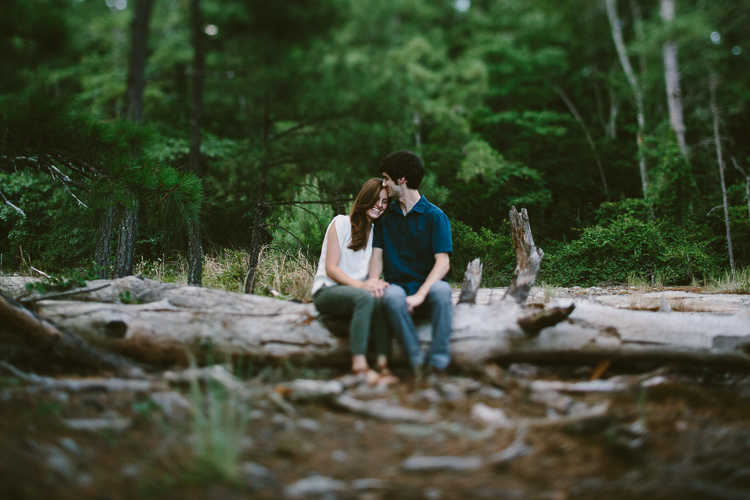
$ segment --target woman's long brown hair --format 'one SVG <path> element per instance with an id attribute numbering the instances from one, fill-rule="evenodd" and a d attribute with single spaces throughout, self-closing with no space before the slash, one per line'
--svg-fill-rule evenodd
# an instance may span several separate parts
<path id="1" fill-rule="evenodd" d="M 353 204 L 350 214 L 350 218 L 352 229 L 352 239 L 348 248 L 356 251 L 366 247 L 369 235 L 370 224 L 365 213 L 374 206 L 378 200 L 382 187 L 383 180 L 378 178 L 374 178 L 365 182 Z"/>

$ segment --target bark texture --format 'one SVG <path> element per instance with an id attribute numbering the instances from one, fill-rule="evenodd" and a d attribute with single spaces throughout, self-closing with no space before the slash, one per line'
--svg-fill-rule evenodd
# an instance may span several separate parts
<path id="1" fill-rule="evenodd" d="M 75 334 L 56 324 L 48 318 L 25 308 L 18 302 L 0 292 L 0 346 L 4 352 L 4 359 L 12 358 L 19 352 L 43 359 L 46 364 L 65 362 L 81 367 L 115 370 L 124 374 L 134 375 L 141 371 L 132 361 L 113 354 L 101 351 Z"/>
<path id="2" fill-rule="evenodd" d="M 506 292 L 505 298 L 513 298 L 518 304 L 522 304 L 526 301 L 538 273 L 540 264 L 544 254 L 542 250 L 535 247 L 526 209 L 522 209 L 520 213 L 513 206 L 510 212 L 511 229 L 517 261 L 517 265 L 511 283 Z"/>
<path id="3" fill-rule="evenodd" d="M 138 225 L 138 204 L 136 202 L 134 207 L 124 207 L 120 222 L 120 231 L 113 275 L 114 278 L 119 278 L 133 274 L 133 266 L 134 254 Z"/>
<path id="4" fill-rule="evenodd" d="M 476 296 L 480 285 L 483 267 L 479 259 L 475 259 L 468 264 L 467 265 L 467 269 L 465 273 L 461 291 L 459 298 L 458 303 L 463 303 L 474 304 L 476 301 Z"/>
<path id="5" fill-rule="evenodd" d="M 678 48 L 675 40 L 668 40 L 663 47 L 663 54 L 666 90 L 670 119 L 670 123 L 677 137 L 679 146 L 683 156 L 687 159 L 689 154 L 685 138 L 685 127 L 684 122 L 679 78 L 678 55 Z M 675 0 L 660 0 L 660 14 L 662 19 L 667 26 L 671 25 L 674 19 L 675 13 Z"/>
<path id="6" fill-rule="evenodd" d="M 716 93 L 718 85 L 718 80 L 715 73 L 710 73 L 709 77 L 710 97 L 710 106 L 713 118 L 713 123 L 714 139 L 720 176 L 724 214 L 729 260 L 733 277 L 735 273 L 735 263 L 733 253 L 727 195 L 725 176 L 725 166 L 720 134 L 720 125 L 719 112 L 716 100 Z"/>
<path id="7" fill-rule="evenodd" d="M 107 208 L 103 214 L 98 227 L 94 260 L 99 278 L 106 279 L 110 277 L 110 260 L 112 248 L 112 242 L 116 213 L 116 207 L 112 205 Z"/>
<path id="8" fill-rule="evenodd" d="M 304 360 L 317 364 L 346 366 L 350 361 L 347 322 L 321 324 L 312 304 L 300 304 L 264 297 L 162 283 L 129 277 L 109 282 L 96 281 L 88 284 L 92 289 L 108 282 L 111 286 L 76 295 L 77 300 L 42 300 L 38 302 L 39 312 L 59 326 L 112 350 L 132 356 L 142 361 L 167 363 L 184 362 L 188 351 L 199 357 L 207 353 L 241 355 L 255 361 Z M 492 306 L 458 304 L 455 309 L 451 347 L 454 363 L 462 369 L 475 370 L 490 361 L 549 361 L 586 362 L 603 359 L 736 363 L 750 366 L 750 324 L 745 317 L 623 310 L 589 303 L 578 303 L 566 319 L 571 303 L 556 303 L 542 316 L 536 315 L 535 335 L 528 335 L 529 314 L 514 300 L 504 300 Z M 418 324 L 418 335 L 426 346 L 431 340 L 430 324 Z M 127 293 L 136 304 L 123 304 L 118 301 Z M 555 316 L 556 325 L 542 324 Z"/>
<path id="9" fill-rule="evenodd" d="M 619 18 L 617 12 L 617 0 L 604 0 L 613 38 L 620 63 L 625 73 L 635 101 L 638 127 L 637 134 L 637 141 L 639 160 L 639 168 L 643 194 L 645 199 L 647 196 L 648 186 L 647 167 L 645 159 L 644 144 L 645 117 L 643 92 L 639 81 L 633 69 L 628 56 L 622 33 L 622 22 Z"/>
<path id="10" fill-rule="evenodd" d="M 188 221 L 188 285 L 202 286 L 202 275 L 203 253 L 201 230 L 199 223 L 195 220 Z"/>
<path id="11" fill-rule="evenodd" d="M 127 108 L 126 115 L 128 120 L 138 123 L 143 119 L 143 99 L 145 87 L 145 67 L 148 32 L 151 15 L 153 10 L 154 0 L 136 0 L 131 27 L 131 41 L 128 65 L 127 90 Z"/>

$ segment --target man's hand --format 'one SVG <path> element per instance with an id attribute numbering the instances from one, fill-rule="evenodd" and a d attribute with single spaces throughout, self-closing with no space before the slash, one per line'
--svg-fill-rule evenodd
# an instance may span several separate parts
<path id="1" fill-rule="evenodd" d="M 384 289 L 389 286 L 389 283 L 377 278 L 372 278 L 362 283 L 362 288 L 371 292 L 372 296 L 376 298 L 382 298 L 384 295 Z"/>
<path id="2" fill-rule="evenodd" d="M 426 297 L 424 295 L 417 293 L 417 294 L 406 297 L 406 302 L 408 311 L 410 314 L 413 313 L 414 309 L 419 306 L 423 303 Z"/>

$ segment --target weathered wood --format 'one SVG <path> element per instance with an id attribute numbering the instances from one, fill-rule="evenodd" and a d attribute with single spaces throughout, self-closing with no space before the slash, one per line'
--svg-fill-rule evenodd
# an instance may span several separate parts
<path id="1" fill-rule="evenodd" d="M 540 264 L 544 254 L 542 250 L 535 247 L 530 227 L 529 218 L 526 209 L 521 209 L 520 213 L 513 206 L 509 214 L 511 225 L 511 229 L 517 261 L 517 265 L 510 285 L 506 291 L 505 297 L 513 298 L 518 304 L 523 304 L 527 298 L 538 273 Z"/>
<path id="2" fill-rule="evenodd" d="M 39 311 L 60 325 L 92 341 L 145 361 L 170 363 L 186 359 L 187 351 L 200 356 L 210 351 L 215 354 L 240 355 L 259 361 L 294 359 L 329 365 L 347 365 L 350 360 L 346 323 L 322 324 L 312 304 L 299 304 L 271 298 L 155 282 L 132 277 L 112 281 L 111 286 L 75 296 L 82 301 L 44 300 L 38 302 Z M 541 328 L 537 336 L 529 337 L 520 325 L 529 315 L 515 301 L 505 300 L 492 306 L 458 304 L 455 309 L 451 347 L 454 363 L 461 368 L 473 370 L 490 361 L 585 361 L 607 359 L 681 360 L 703 362 L 732 362 L 750 366 L 750 324 L 745 317 L 624 310 L 584 302 L 578 303 L 568 318 L 553 326 Z M 417 330 L 422 342 L 427 345 L 431 338 L 430 325 L 419 324 Z M 122 304 L 118 299 L 127 293 L 141 304 Z M 550 309 L 571 307 L 569 301 L 549 305 Z M 91 289 L 101 282 L 88 283 Z M 333 333 L 326 325 L 335 326 Z"/>
<path id="3" fill-rule="evenodd" d="M 556 325 L 570 316 L 575 307 L 575 304 L 571 304 L 566 307 L 555 307 L 543 310 L 528 316 L 519 319 L 518 323 L 525 333 L 532 335 L 538 334 L 542 329 Z"/>
<path id="4" fill-rule="evenodd" d="M 0 293 L 0 318 L 5 327 L 2 332 L 2 336 L 12 336 L 24 344 L 32 346 L 42 354 L 58 361 L 68 361 L 86 367 L 114 370 L 124 374 L 133 375 L 139 375 L 143 372 L 133 363 L 126 359 L 108 352 L 102 352 L 88 342 L 55 323 L 42 315 L 26 309 L 18 302 Z"/>
<path id="5" fill-rule="evenodd" d="M 458 303 L 463 303 L 474 304 L 481 280 L 483 267 L 479 259 L 473 259 L 467 266 L 459 298 Z"/>

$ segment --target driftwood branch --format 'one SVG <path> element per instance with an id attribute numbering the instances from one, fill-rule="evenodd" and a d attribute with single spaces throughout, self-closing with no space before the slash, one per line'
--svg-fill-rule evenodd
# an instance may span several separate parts
<path id="1" fill-rule="evenodd" d="M 476 301 L 476 297 L 481 280 L 483 267 L 479 259 L 475 259 L 467 265 L 467 268 L 465 273 L 458 304 L 465 303 L 474 304 Z"/>
<path id="2" fill-rule="evenodd" d="M 513 206 L 510 212 L 511 229 L 517 261 L 517 265 L 510 285 L 506 292 L 505 297 L 513 298 L 518 304 L 523 304 L 527 298 L 539 271 L 539 267 L 544 254 L 542 250 L 536 248 L 531 231 L 527 210 L 522 208 L 520 213 Z"/>

